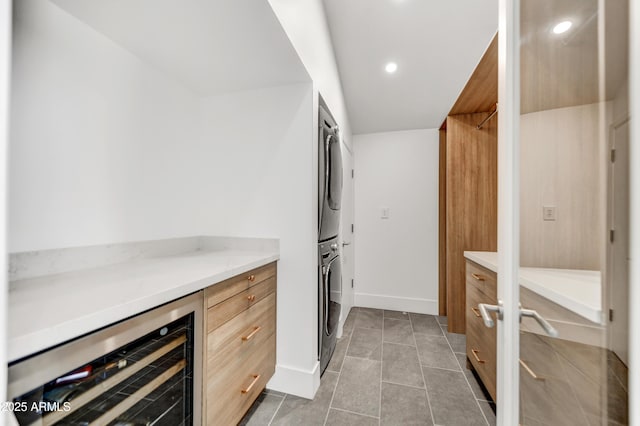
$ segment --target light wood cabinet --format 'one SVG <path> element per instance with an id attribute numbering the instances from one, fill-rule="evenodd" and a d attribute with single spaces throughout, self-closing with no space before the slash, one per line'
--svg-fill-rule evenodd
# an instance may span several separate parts
<path id="1" fill-rule="evenodd" d="M 489 270 L 467 259 L 466 264 L 466 334 L 466 349 L 467 357 L 494 401 L 496 401 L 496 373 L 497 361 L 496 350 L 497 346 L 496 328 L 487 328 L 484 324 L 478 307 L 478 303 L 497 304 L 497 281 L 495 272 Z"/>
<path id="2" fill-rule="evenodd" d="M 464 251 L 497 251 L 497 129 L 498 117 L 495 113 L 497 106 L 497 35 L 492 41 L 440 129 L 440 133 L 439 242 L 439 314 L 448 316 L 448 332 L 465 333 L 467 311 L 465 311 L 466 289 Z"/>
<path id="3" fill-rule="evenodd" d="M 608 410 L 607 415 L 615 420 L 614 424 L 627 424 L 626 393 L 622 384 L 627 373 L 623 363 L 611 352 L 600 347 L 527 331 L 520 326 L 520 424 L 564 425 L 579 424 L 586 411 L 595 419 L 606 418 L 604 407 Z M 497 327 L 489 328 L 485 326 L 478 307 L 478 303 L 497 304 L 497 273 L 467 259 L 465 271 L 466 297 L 465 313 L 466 319 L 466 352 L 468 363 L 475 371 L 493 400 L 498 403 L 496 386 L 497 380 Z M 602 387 L 595 384 L 603 382 L 603 368 L 609 368 L 609 380 L 605 390 L 607 394 L 603 403 Z M 525 296 L 523 303 L 527 308 L 529 298 Z M 530 291 L 521 287 L 522 295 Z M 491 314 L 496 323 L 495 314 Z"/>
<path id="4" fill-rule="evenodd" d="M 204 361 L 204 395 L 206 424 L 220 424 L 229 425 L 238 423 L 263 389 L 275 371 L 276 351 L 276 288 L 277 280 L 276 263 L 274 262 L 205 289 L 205 306 L 206 310 L 205 327 L 206 333 Z"/>

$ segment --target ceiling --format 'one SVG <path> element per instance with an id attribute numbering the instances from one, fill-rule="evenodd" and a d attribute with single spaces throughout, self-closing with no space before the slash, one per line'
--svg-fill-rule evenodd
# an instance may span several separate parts
<path id="1" fill-rule="evenodd" d="M 613 99 L 621 86 L 626 81 L 628 64 L 627 56 L 628 44 L 628 3 L 623 1 L 606 2 L 604 12 L 604 55 L 603 68 L 599 66 L 601 58 L 599 48 L 599 14 L 600 2 L 596 0 L 527 0 L 521 2 L 521 112 L 526 113 L 598 102 L 601 96 L 608 100 Z M 574 25 L 564 34 L 556 35 L 551 32 L 553 25 L 564 20 L 570 20 Z"/>
<path id="2" fill-rule="evenodd" d="M 93 0 L 51 0 L 57 5 L 117 43 L 144 61 L 161 70 L 201 95 L 209 95 L 310 81 L 309 76 L 267 1 L 207 0 Z"/>
<path id="3" fill-rule="evenodd" d="M 451 108 L 495 34 L 498 26 L 498 0 L 449 0 L 445 1 L 411 0 L 323 0 L 352 128 L 354 134 L 425 128 L 438 128 Z M 399 65 L 395 74 L 386 73 L 383 66 L 391 60 Z"/>

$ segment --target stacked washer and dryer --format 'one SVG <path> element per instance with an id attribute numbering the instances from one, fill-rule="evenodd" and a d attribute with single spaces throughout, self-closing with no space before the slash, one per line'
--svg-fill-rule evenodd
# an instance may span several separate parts
<path id="1" fill-rule="evenodd" d="M 318 252 L 318 286 L 319 290 L 318 299 L 319 303 L 318 310 L 318 347 L 321 375 L 325 370 L 336 346 L 336 337 L 341 309 L 342 282 L 341 277 L 341 264 L 338 235 L 340 227 L 342 182 L 342 164 L 341 147 L 337 125 L 322 98 L 320 98 L 318 123 L 319 129 L 318 138 L 319 160 L 318 193 L 319 197 Z"/>

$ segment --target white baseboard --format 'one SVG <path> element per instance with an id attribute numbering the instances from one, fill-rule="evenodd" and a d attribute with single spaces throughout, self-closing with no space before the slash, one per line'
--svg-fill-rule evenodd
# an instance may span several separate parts
<path id="1" fill-rule="evenodd" d="M 280 364 L 276 365 L 275 373 L 266 386 L 267 389 L 273 390 L 290 394 L 309 399 L 313 399 L 320 385 L 320 363 L 316 362 L 312 370 L 303 370 L 295 367 L 285 366 Z"/>
<path id="2" fill-rule="evenodd" d="M 401 297 L 382 295 L 359 293 L 354 293 L 354 306 L 400 311 L 436 315 L 438 315 L 438 300 Z"/>

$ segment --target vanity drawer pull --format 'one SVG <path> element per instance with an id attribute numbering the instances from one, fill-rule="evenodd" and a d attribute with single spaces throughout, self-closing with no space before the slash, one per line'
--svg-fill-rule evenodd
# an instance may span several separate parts
<path id="1" fill-rule="evenodd" d="M 255 281 L 255 275 L 249 275 L 247 278 L 248 281 L 251 282 Z"/>
<path id="2" fill-rule="evenodd" d="M 478 309 L 474 307 L 471 308 L 471 309 L 475 315 L 477 317 L 481 317 L 481 315 Z"/>
<path id="3" fill-rule="evenodd" d="M 476 349 L 472 349 L 471 351 L 474 357 L 478 363 L 485 363 L 485 360 L 481 360 L 478 355 L 480 351 Z"/>
<path id="4" fill-rule="evenodd" d="M 260 326 L 258 326 L 254 328 L 254 329 L 249 335 L 241 337 L 243 341 L 247 341 L 251 339 L 260 331 L 262 327 Z"/>
<path id="5" fill-rule="evenodd" d="M 242 389 L 241 392 L 242 394 L 246 394 L 250 392 L 252 388 L 257 382 L 260 379 L 261 375 L 259 374 L 255 375 L 252 375 L 253 379 L 253 380 L 249 386 L 245 389 Z"/>
<path id="6" fill-rule="evenodd" d="M 518 359 L 520 364 L 534 380 L 544 381 L 545 380 L 544 378 L 537 375 L 522 359 Z"/>
<path id="7" fill-rule="evenodd" d="M 486 278 L 484 276 L 474 273 L 472 273 L 471 276 L 475 279 L 479 281 L 485 281 Z"/>
<path id="8" fill-rule="evenodd" d="M 248 296 L 247 295 L 247 300 L 250 302 L 254 302 L 256 300 L 256 296 L 253 294 Z"/>

